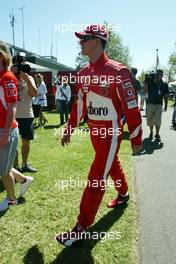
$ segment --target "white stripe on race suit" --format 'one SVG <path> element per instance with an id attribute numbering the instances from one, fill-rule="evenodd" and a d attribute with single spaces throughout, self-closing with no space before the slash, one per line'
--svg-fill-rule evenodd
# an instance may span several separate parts
<path id="1" fill-rule="evenodd" d="M 113 127 L 112 125 L 113 129 L 114 132 L 111 140 L 111 144 L 108 156 L 103 177 L 103 180 L 106 180 L 111 167 L 113 162 L 116 151 L 118 144 L 118 134 L 117 136 L 116 131 L 118 131 L 118 124 L 116 120 L 114 121 L 112 121 Z"/>
<path id="2" fill-rule="evenodd" d="M 137 137 L 139 133 L 141 128 L 141 125 L 140 125 L 133 131 L 134 132 L 130 134 L 130 139 L 132 139 L 136 137 L 136 135 Z"/>
<path id="3" fill-rule="evenodd" d="M 82 114 L 83 114 L 83 91 L 82 93 L 81 88 L 78 93 L 77 109 L 77 125 L 80 123 Z"/>
<path id="4" fill-rule="evenodd" d="M 7 105 L 5 99 L 4 90 L 2 86 L 0 86 L 0 99 L 4 108 L 7 110 Z"/>

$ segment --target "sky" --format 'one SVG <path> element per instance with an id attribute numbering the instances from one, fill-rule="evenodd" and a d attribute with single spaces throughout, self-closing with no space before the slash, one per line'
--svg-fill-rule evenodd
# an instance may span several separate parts
<path id="1" fill-rule="evenodd" d="M 41 55 L 52 55 L 57 57 L 59 62 L 74 68 L 76 56 L 78 52 L 78 42 L 73 31 L 79 31 L 87 25 L 97 23 L 102 24 L 106 21 L 111 24 L 116 33 L 120 35 L 124 44 L 129 47 L 132 58 L 132 66 L 137 67 L 140 72 L 150 68 L 156 64 L 156 49 L 159 49 L 159 59 L 161 67 L 166 66 L 170 55 L 175 49 L 174 44 L 176 41 L 176 18 L 175 14 L 176 6 L 176 0 L 161 1 L 157 0 L 127 0 L 123 1 L 115 0 L 91 0 L 87 1 L 75 0 L 35 0 L 15 0 L 1 1 L 1 11 L 0 22 L 1 26 L 0 35 L 0 39 L 12 44 L 12 28 L 10 24 L 10 15 L 13 9 L 15 20 L 15 44 L 20 47 L 23 47 L 22 26 L 22 11 L 19 9 L 24 6 L 23 10 L 24 18 L 24 39 L 25 49 Z"/>

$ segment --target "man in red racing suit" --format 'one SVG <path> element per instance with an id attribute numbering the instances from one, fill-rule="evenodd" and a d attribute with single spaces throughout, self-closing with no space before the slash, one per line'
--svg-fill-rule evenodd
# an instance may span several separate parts
<path id="1" fill-rule="evenodd" d="M 80 236 L 93 222 L 105 191 L 101 184 L 107 180 L 109 174 L 113 181 L 118 194 L 117 198 L 108 203 L 108 207 L 113 208 L 127 202 L 129 198 L 128 191 L 128 187 L 125 176 L 117 156 L 121 141 L 123 126 L 121 120 L 122 113 L 125 114 L 130 136 L 133 153 L 140 151 L 142 147 L 142 138 L 141 119 L 140 112 L 138 108 L 132 78 L 128 69 L 120 63 L 114 61 L 109 59 L 103 50 L 103 44 L 107 39 L 107 34 L 105 30 L 102 26 L 95 25 L 91 25 L 83 32 L 75 33 L 77 37 L 81 39 L 82 53 L 89 56 L 90 60 L 89 64 L 78 73 L 78 98 L 72 109 L 71 114 L 66 127 L 65 132 L 61 140 L 62 146 L 67 145 L 70 141 L 70 137 L 72 132 L 86 114 L 88 115 L 88 124 L 90 131 L 91 140 L 95 151 L 95 157 L 90 170 L 88 178 L 88 182 L 83 194 L 80 206 L 80 212 L 77 223 L 73 230 L 56 237 L 57 241 L 67 246 L 80 239 Z"/>

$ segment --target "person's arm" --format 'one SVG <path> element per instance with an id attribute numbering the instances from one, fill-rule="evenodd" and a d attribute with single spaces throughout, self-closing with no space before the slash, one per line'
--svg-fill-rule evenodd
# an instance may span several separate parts
<path id="1" fill-rule="evenodd" d="M 128 69 L 124 68 L 123 67 L 118 74 L 121 76 L 121 80 L 120 84 L 117 84 L 117 93 L 122 104 L 124 115 L 125 115 L 130 135 L 131 144 L 133 153 L 136 154 L 142 149 L 142 123 L 141 116 L 137 103 L 135 94 L 135 90 L 133 84 L 132 77 Z"/>
<path id="2" fill-rule="evenodd" d="M 81 121 L 84 116 L 85 116 L 86 112 L 86 95 L 87 94 L 83 93 L 81 86 L 78 91 L 77 98 L 76 102 L 74 104 L 73 102 L 71 113 L 66 125 L 65 128 L 63 135 L 61 139 L 61 145 L 64 146 L 69 144 L 70 143 L 70 139 L 71 135 L 73 132 L 75 128 Z"/>
<path id="3" fill-rule="evenodd" d="M 15 120 L 16 110 L 16 103 L 8 103 L 7 108 L 6 122 L 4 128 L 3 127 L 3 132 L 1 136 L 0 137 L 0 147 L 5 146 L 7 144 L 9 137 L 10 130 L 12 125 L 13 120 Z"/>
<path id="4" fill-rule="evenodd" d="M 68 102 L 70 102 L 71 98 L 71 89 L 69 85 L 68 86 Z"/>
<path id="5" fill-rule="evenodd" d="M 17 92 L 17 88 L 18 84 L 17 80 L 9 71 L 9 74 L 2 80 L 1 93 L 1 98 L 3 106 L 6 112 L 6 119 L 5 124 L 3 128 L 3 132 L 0 137 L 0 147 L 4 146 L 7 144 L 9 137 L 10 130 L 13 122 L 15 120 L 16 110 L 16 104 L 18 96 Z"/>
<path id="6" fill-rule="evenodd" d="M 148 83 L 146 81 L 144 84 L 144 94 L 146 95 L 148 92 Z"/>
<path id="7" fill-rule="evenodd" d="M 20 71 L 20 75 L 22 79 L 26 82 L 28 89 L 28 94 L 32 97 L 36 97 L 38 95 L 38 91 L 36 86 L 35 83 L 34 79 L 26 73 L 22 71 Z"/>
<path id="8" fill-rule="evenodd" d="M 165 83 L 164 96 L 164 111 L 167 111 L 168 100 L 169 96 L 169 90 L 168 85 L 169 84 Z"/>
<path id="9" fill-rule="evenodd" d="M 59 95 L 59 86 L 57 84 L 56 86 L 55 99 L 55 103 L 56 101 L 57 99 L 58 101 Z"/>

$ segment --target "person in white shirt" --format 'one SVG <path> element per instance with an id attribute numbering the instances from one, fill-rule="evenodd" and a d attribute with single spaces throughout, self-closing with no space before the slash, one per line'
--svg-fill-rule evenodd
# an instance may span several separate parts
<path id="1" fill-rule="evenodd" d="M 57 90 L 55 96 L 56 103 L 57 101 L 59 105 L 57 106 L 59 110 L 60 116 L 60 125 L 62 125 L 66 122 L 67 122 L 69 111 L 71 95 L 71 89 L 67 82 L 64 80 L 62 84 L 63 85 L 57 85 Z M 64 119 L 65 116 L 65 121 Z"/>
<path id="2" fill-rule="evenodd" d="M 46 95 L 47 91 L 47 88 L 43 79 L 43 77 L 42 75 L 38 73 L 39 74 L 35 74 L 34 78 L 35 78 L 36 85 L 38 90 L 38 96 L 34 99 L 33 104 L 40 105 L 39 114 L 39 124 L 41 125 L 45 125 L 43 124 L 48 123 L 48 121 L 45 117 L 43 113 L 43 111 L 42 113 L 44 107 L 47 107 L 47 99 Z"/>

